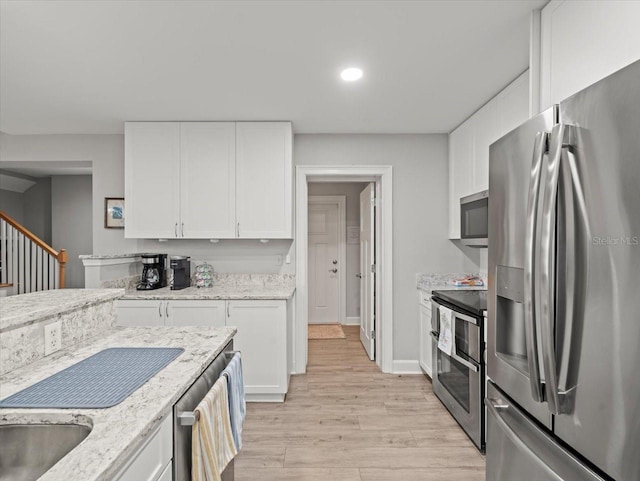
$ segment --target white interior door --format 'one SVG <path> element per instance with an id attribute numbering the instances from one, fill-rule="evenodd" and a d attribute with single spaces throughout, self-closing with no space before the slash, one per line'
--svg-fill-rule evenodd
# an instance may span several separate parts
<path id="1" fill-rule="evenodd" d="M 309 291 L 309 323 L 313 324 L 330 323 L 339 323 L 339 278 L 340 270 L 344 267 L 339 265 L 338 248 L 339 217 L 337 204 L 314 204 L 309 204 L 308 219 L 308 255 L 309 277 L 308 281 Z"/>
<path id="2" fill-rule="evenodd" d="M 360 300 L 361 304 L 360 339 L 371 361 L 375 358 L 375 337 L 373 333 L 375 329 L 375 273 L 372 267 L 375 263 L 375 195 L 374 184 L 370 183 L 360 194 L 360 228 L 361 276 L 361 295 Z"/>

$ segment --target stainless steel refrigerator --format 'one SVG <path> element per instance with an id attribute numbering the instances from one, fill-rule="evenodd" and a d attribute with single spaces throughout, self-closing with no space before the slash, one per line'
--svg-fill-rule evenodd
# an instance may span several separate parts
<path id="1" fill-rule="evenodd" d="M 612 479 L 620 481 L 640 481 L 640 60 L 580 92 L 531 119 L 490 146 L 488 346 L 487 433 L 487 481 L 589 480 Z"/>

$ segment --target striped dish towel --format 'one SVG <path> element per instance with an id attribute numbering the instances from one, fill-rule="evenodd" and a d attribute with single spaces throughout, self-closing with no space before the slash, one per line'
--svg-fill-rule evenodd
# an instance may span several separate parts
<path id="1" fill-rule="evenodd" d="M 205 397 L 196 408 L 195 412 L 199 414 L 199 418 L 192 428 L 192 481 L 221 481 L 221 474 L 237 453 L 231 428 L 228 404 L 228 395 L 227 382 L 224 377 L 220 377 Z"/>
<path id="2" fill-rule="evenodd" d="M 246 407 L 244 391 L 244 386 L 241 357 L 240 352 L 236 352 L 227 367 L 223 370 L 222 375 L 226 377 L 228 383 L 229 399 L 229 406 L 232 432 L 237 450 L 240 451 L 242 444 L 242 429 L 246 411 Z"/>

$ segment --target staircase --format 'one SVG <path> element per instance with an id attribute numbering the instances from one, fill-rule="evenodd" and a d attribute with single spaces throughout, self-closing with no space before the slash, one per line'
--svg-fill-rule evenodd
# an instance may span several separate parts
<path id="1" fill-rule="evenodd" d="M 0 211 L 0 287 L 10 290 L 10 294 L 19 294 L 52 289 L 60 289 L 65 287 L 65 265 L 67 261 L 67 254 L 65 250 L 56 251 L 4 212 Z"/>

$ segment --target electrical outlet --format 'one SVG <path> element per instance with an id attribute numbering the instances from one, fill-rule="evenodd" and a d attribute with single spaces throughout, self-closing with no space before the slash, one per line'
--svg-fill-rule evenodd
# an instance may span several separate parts
<path id="1" fill-rule="evenodd" d="M 45 352 L 45 356 L 53 353 L 61 349 L 62 342 L 61 337 L 61 322 L 59 321 L 44 326 L 44 334 Z"/>

